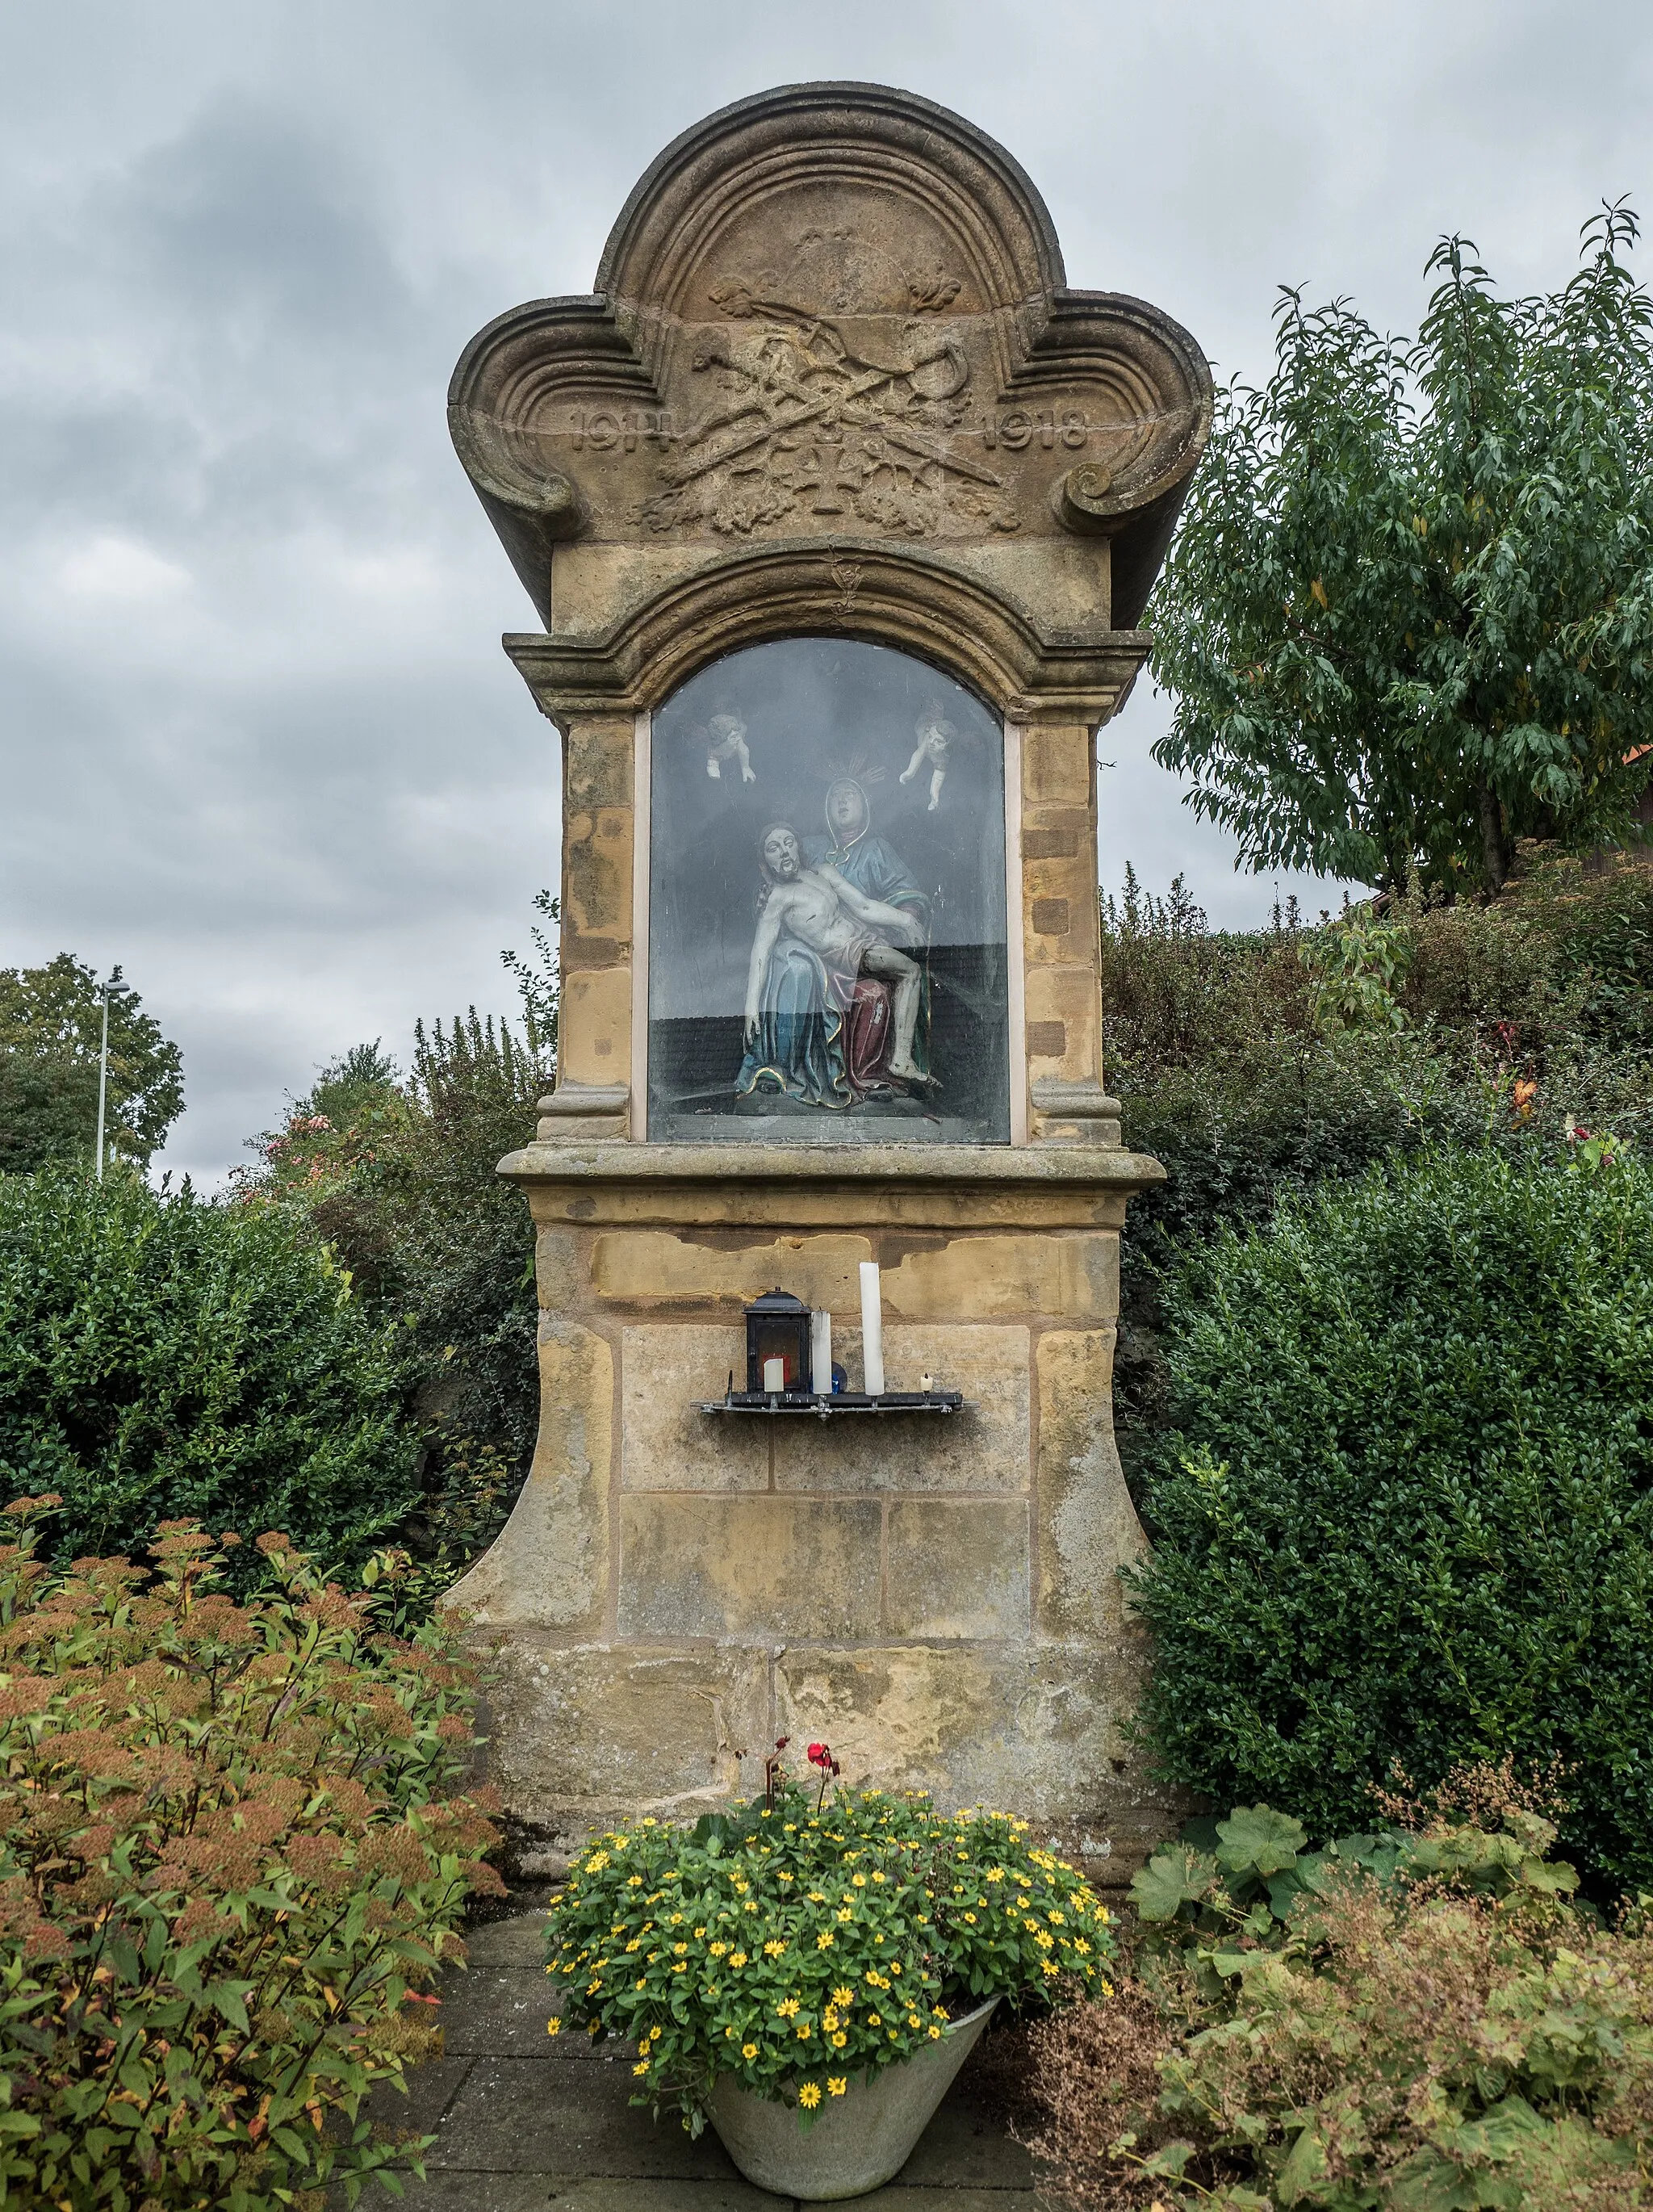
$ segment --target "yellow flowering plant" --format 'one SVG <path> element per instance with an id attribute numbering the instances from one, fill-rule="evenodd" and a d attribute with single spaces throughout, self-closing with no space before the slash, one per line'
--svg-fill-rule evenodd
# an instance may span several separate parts
<path id="1" fill-rule="evenodd" d="M 795 2105 L 804 2126 L 854 2081 L 911 2056 L 991 1996 L 1042 2008 L 1072 1996 L 1107 1997 L 1114 1942 L 1109 1912 L 1075 1870 L 1030 1842 L 1026 1822 L 982 1810 L 946 1817 L 921 1796 L 838 1790 L 826 1805 L 788 1779 L 774 1779 L 769 1796 L 682 1828 L 644 1820 L 599 1837 L 576 1863 L 550 1911 L 547 1971 L 560 1986 L 553 2035 L 569 2027 L 632 2044 L 636 2104 L 678 2107 L 690 2134 L 699 2134 L 714 2079 L 726 2073 L 763 2098 Z"/>

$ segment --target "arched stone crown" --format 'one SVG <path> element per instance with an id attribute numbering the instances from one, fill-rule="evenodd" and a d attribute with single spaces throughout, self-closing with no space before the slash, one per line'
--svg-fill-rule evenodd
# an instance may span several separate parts
<path id="1" fill-rule="evenodd" d="M 498 318 L 466 348 L 449 392 L 455 447 L 550 635 L 546 651 L 613 665 L 574 691 L 635 696 L 637 641 L 651 604 L 724 567 L 751 575 L 771 558 L 788 579 L 915 554 L 915 570 L 957 578 L 960 604 L 985 596 L 1059 659 L 1090 652 L 1112 660 L 1140 612 L 1209 428 L 1212 389 L 1205 358 L 1187 332 L 1157 309 L 1126 295 L 1069 289 L 1051 220 L 1030 180 L 1001 147 L 964 119 L 914 95 L 872 85 L 817 84 L 781 88 L 738 103 L 695 125 L 659 155 L 632 192 L 607 242 L 593 296 L 535 301 Z M 1116 665 L 1090 687 L 1099 708 L 1120 691 Z M 856 592 L 823 580 L 819 595 L 853 612 Z M 556 712 L 557 682 L 536 692 Z"/>

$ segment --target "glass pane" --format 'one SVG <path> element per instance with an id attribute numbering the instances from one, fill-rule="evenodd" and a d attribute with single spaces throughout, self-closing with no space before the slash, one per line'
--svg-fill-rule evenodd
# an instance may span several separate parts
<path id="1" fill-rule="evenodd" d="M 648 1136 L 652 1141 L 759 1142 L 1009 1141 L 1002 730 L 980 700 L 924 663 L 884 647 L 831 639 L 797 638 L 736 653 L 693 678 L 653 716 L 652 750 Z"/>

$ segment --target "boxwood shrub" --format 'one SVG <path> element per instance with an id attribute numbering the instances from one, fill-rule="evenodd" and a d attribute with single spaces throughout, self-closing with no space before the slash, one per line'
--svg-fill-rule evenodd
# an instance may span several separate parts
<path id="1" fill-rule="evenodd" d="M 1559 1160 L 1434 1148 L 1282 1206 L 1265 1228 L 1220 1231 L 1166 1284 L 1170 1425 L 1152 1440 L 1144 1499 L 1155 1550 L 1127 1579 L 1157 1639 L 1157 1662 L 1141 1720 L 1168 1774 L 1225 1803 L 1257 1799 L 1291 1805 L 1320 1837 L 1371 1825 L 1370 1788 L 1398 1763 L 1421 1785 L 1470 1760 L 1560 1761 L 1571 1807 L 1563 1838 L 1598 1888 L 1653 1885 L 1653 1176 L 1637 1158 L 1582 1142 Z"/>
<path id="2" fill-rule="evenodd" d="M 277 1526 L 330 1566 L 365 1557 L 401 1523 L 416 1498 L 416 1438 L 386 1321 L 369 1319 L 343 1272 L 306 1223 L 258 1200 L 209 1203 L 189 1190 L 164 1195 L 125 1170 L 97 1185 L 82 1172 L 51 1170 L 0 1180 L 0 1496 L 52 1492 L 63 1499 L 48 1540 L 59 1557 L 133 1549 L 163 1520 L 189 1516 L 246 1534 Z M 236 1554 L 231 1581 L 244 1583 L 249 1553 Z"/>

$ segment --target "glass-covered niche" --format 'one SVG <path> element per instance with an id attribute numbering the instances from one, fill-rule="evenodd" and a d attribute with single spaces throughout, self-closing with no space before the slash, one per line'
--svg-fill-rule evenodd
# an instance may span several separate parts
<path id="1" fill-rule="evenodd" d="M 798 637 L 736 653 L 696 675 L 653 716 L 649 845 L 647 1137 L 653 1141 L 1004 1143 L 1010 1136 L 1002 728 L 977 697 L 912 657 L 866 643 Z"/>

